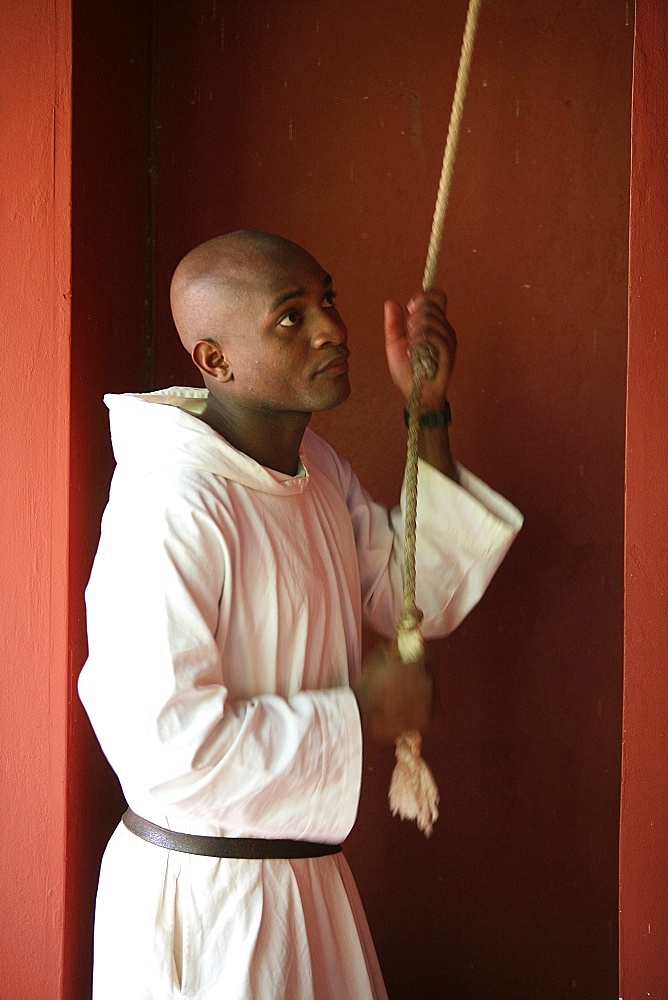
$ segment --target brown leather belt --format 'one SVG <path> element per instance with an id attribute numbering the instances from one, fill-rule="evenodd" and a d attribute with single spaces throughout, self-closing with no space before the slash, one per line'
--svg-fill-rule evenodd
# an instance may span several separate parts
<path id="1" fill-rule="evenodd" d="M 242 859 L 291 859 L 321 857 L 341 852 L 342 848 L 340 844 L 328 844 L 290 840 L 254 838 L 232 838 L 194 835 L 177 832 L 163 828 L 139 816 L 129 808 L 123 816 L 122 820 L 127 829 L 140 838 L 154 845 L 179 852 L 211 857 Z"/>

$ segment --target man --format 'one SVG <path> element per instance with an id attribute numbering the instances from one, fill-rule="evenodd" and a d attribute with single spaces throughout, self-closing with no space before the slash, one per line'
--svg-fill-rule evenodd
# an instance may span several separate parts
<path id="1" fill-rule="evenodd" d="M 312 413 L 340 405 L 349 396 L 347 330 L 336 308 L 332 279 L 304 249 L 270 234 L 238 232 L 207 242 L 187 255 L 173 274 L 172 311 L 181 339 L 201 373 L 206 387 L 107 398 L 117 465 L 87 596 L 90 652 L 80 680 L 80 694 L 131 808 L 110 841 L 102 864 L 96 916 L 94 991 L 95 1000 L 158 1000 L 186 996 L 203 1000 L 365 1000 L 387 997 L 370 935 L 348 866 L 338 848 L 354 823 L 360 788 L 363 739 L 395 739 L 405 728 L 425 728 L 430 712 L 430 680 L 422 663 L 400 666 L 392 639 L 402 604 L 402 518 L 373 504 L 346 463 L 307 427 Z M 422 410 L 434 416 L 420 432 L 421 465 L 418 551 L 418 599 L 426 638 L 450 632 L 480 597 L 522 522 L 514 508 L 453 462 L 448 440 L 446 393 L 457 344 L 439 292 L 414 297 L 405 315 L 396 301 L 385 306 L 386 348 L 390 373 L 404 401 L 411 391 L 410 345 L 426 337 L 438 358 L 436 375 L 423 389 Z M 362 618 L 387 639 L 361 664 Z"/>

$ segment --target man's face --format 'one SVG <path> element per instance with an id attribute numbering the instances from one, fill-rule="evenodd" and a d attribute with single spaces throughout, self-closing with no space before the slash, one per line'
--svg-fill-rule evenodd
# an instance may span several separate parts
<path id="1" fill-rule="evenodd" d="M 349 396 L 347 330 L 334 304 L 335 295 L 330 277 L 314 259 L 303 250 L 284 254 L 279 263 L 263 259 L 242 273 L 234 301 L 225 313 L 225 331 L 220 334 L 220 342 L 232 373 L 232 379 L 221 387 L 221 395 L 247 408 L 269 412 L 315 412 L 331 409 Z"/>

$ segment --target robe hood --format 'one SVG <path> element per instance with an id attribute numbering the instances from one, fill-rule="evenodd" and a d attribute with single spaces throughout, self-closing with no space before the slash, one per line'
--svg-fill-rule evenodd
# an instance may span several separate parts
<path id="1" fill-rule="evenodd" d="M 106 394 L 103 399 L 109 410 L 112 445 L 119 474 L 141 476 L 161 470 L 179 468 L 196 470 L 221 477 L 250 489 L 278 495 L 301 493 L 307 488 L 309 480 L 305 457 L 312 432 L 307 429 L 300 450 L 300 465 L 297 475 L 292 477 L 265 467 L 234 447 L 199 418 L 206 406 L 209 390 L 189 387 L 172 387 L 149 393 Z"/>

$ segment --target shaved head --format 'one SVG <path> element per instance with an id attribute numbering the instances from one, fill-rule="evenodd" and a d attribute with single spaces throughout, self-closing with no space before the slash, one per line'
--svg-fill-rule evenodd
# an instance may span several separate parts
<path id="1" fill-rule="evenodd" d="M 202 376 L 208 394 L 203 419 L 233 445 L 272 468 L 294 471 L 298 444 L 312 413 L 332 408 L 349 397 L 347 329 L 334 301 L 336 296 L 331 277 L 305 249 L 284 238 L 263 232 L 238 231 L 207 241 L 188 253 L 176 268 L 171 285 L 172 313 L 182 342 Z M 284 460 L 273 452 L 288 440 Z"/>
<path id="2" fill-rule="evenodd" d="M 173 318 L 181 340 L 189 354 L 200 340 L 217 340 L 225 332 L 230 315 L 237 303 L 254 288 L 260 275 L 279 268 L 298 258 L 314 260 L 303 248 L 284 238 L 270 233 L 242 230 L 211 239 L 190 251 L 177 266 L 171 282 L 170 297 Z"/>

